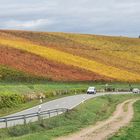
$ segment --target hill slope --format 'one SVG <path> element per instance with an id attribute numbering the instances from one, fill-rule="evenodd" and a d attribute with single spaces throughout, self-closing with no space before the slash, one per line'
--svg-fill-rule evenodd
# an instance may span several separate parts
<path id="1" fill-rule="evenodd" d="M 29 75 L 37 77 L 42 77 L 49 80 L 62 81 L 121 81 L 140 82 L 140 39 L 136 39 L 120 37 L 110 37 L 104 36 L 88 35 L 61 33 L 45 33 L 37 32 L 15 31 L 8 31 L 0 30 L 0 63 L 1 67 L 8 67 L 14 69 L 19 73 L 23 72 L 25 75 Z M 1 78 L 5 79 L 7 74 L 5 75 L 0 71 Z M 20 76 L 23 77 L 23 74 Z"/>

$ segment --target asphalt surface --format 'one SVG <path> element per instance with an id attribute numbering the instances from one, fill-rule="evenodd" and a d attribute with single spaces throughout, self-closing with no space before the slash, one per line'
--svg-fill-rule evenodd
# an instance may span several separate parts
<path id="1" fill-rule="evenodd" d="M 111 93 L 99 93 L 91 95 L 87 94 L 81 94 L 61 98 L 54 100 L 41 104 L 41 111 L 52 110 L 52 109 L 63 108 L 71 109 L 77 106 L 83 102 L 89 99 L 109 94 L 128 94 L 128 91 L 127 93 L 123 92 L 113 92 Z M 24 110 L 20 112 L 16 113 L 6 116 L 6 117 L 10 117 L 14 116 L 30 114 L 30 113 L 34 113 L 38 112 L 39 108 L 39 106 L 34 106 L 36 107 L 33 107 L 29 109 Z M 24 124 L 24 120 L 16 120 L 18 121 L 12 120 L 14 121 L 9 121 L 7 125 L 9 127 L 14 126 L 18 124 Z M 36 121 L 39 119 L 36 117 L 32 118 L 28 118 L 27 121 L 26 119 L 27 123 Z M 6 127 L 5 123 L 0 123 L 0 128 L 2 128 Z M 50 117 L 56 116 L 56 114 L 54 114 Z M 45 117 L 48 118 L 48 116 Z"/>

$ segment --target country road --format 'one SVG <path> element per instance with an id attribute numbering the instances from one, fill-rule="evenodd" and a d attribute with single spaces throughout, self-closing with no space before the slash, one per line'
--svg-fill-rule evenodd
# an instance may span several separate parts
<path id="1" fill-rule="evenodd" d="M 61 98 L 47 102 L 42 104 L 41 107 L 41 111 L 50 110 L 52 109 L 63 108 L 71 109 L 75 107 L 84 101 L 86 101 L 86 100 L 100 96 L 111 94 L 129 94 L 129 92 L 113 92 L 109 93 L 98 93 L 94 95 L 83 94 L 70 96 Z M 24 110 L 20 112 L 16 113 L 6 116 L 7 117 L 22 115 L 26 115 L 26 114 L 38 112 L 38 106 L 34 106 L 36 107 L 33 107 L 29 109 Z M 13 121 L 9 122 L 8 127 L 13 126 L 18 124 L 22 124 L 24 123 L 23 120 L 19 120 L 17 121 Z M 0 128 L 6 127 L 4 123 L 0 123 Z M 32 122 L 37 120 L 37 118 L 35 119 L 29 119 L 28 122 L 29 122 L 33 121 Z"/>

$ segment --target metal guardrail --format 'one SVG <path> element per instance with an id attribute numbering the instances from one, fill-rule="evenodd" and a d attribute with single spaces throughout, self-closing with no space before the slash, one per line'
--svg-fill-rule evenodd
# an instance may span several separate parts
<path id="1" fill-rule="evenodd" d="M 27 124 L 27 119 L 31 118 L 29 119 L 31 119 L 35 117 L 37 117 L 36 121 L 38 121 L 42 119 L 49 118 L 55 116 L 56 116 L 65 112 L 68 112 L 69 110 L 70 109 L 63 108 L 60 108 L 56 109 L 44 111 L 33 113 L 26 114 L 22 115 L 13 116 L 9 117 L 11 116 L 7 117 L 0 117 L 0 124 L 3 123 L 5 123 L 5 128 L 9 127 L 8 126 L 8 122 L 17 121 L 21 120 L 23 123 L 21 124 Z"/>

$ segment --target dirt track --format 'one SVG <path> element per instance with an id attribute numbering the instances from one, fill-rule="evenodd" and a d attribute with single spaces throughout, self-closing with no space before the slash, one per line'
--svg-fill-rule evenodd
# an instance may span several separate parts
<path id="1" fill-rule="evenodd" d="M 65 137 L 61 137 L 56 140 L 105 140 L 116 132 L 122 127 L 127 125 L 131 120 L 133 117 L 134 112 L 133 111 L 133 103 L 137 101 L 136 99 L 132 99 L 130 100 L 125 101 L 117 106 L 116 110 L 110 118 L 106 120 L 99 122 L 98 122 L 93 126 L 91 126 L 87 128 L 83 129 L 79 132 Z"/>

